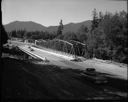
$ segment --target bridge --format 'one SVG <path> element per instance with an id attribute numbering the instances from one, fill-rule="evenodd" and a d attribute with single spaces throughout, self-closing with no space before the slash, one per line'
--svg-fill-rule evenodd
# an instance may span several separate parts
<path id="1" fill-rule="evenodd" d="M 55 52 L 70 56 L 75 57 L 73 58 L 83 57 L 86 51 L 86 44 L 82 43 L 78 41 L 73 40 L 67 41 L 60 39 L 55 39 L 51 40 L 47 40 L 49 41 L 43 40 L 35 40 L 35 44 L 36 46 L 40 46 L 48 49 L 51 49 Z"/>
<path id="2" fill-rule="evenodd" d="M 60 39 L 47 40 L 39 39 L 40 40 L 27 39 L 23 41 L 22 39 L 14 38 L 13 39 L 13 40 L 23 42 L 30 45 L 34 45 L 36 47 L 41 47 L 53 52 L 56 53 L 67 56 L 72 56 L 74 58 L 83 57 L 86 51 L 86 44 L 82 43 L 78 41 L 73 40 L 67 41 Z"/>

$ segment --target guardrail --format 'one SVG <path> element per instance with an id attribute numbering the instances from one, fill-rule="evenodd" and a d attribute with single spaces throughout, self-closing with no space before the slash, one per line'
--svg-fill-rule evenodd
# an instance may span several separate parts
<path id="1" fill-rule="evenodd" d="M 80 56 L 78 56 L 64 52 L 52 49 L 44 47 L 38 45 L 34 45 L 32 46 L 40 49 L 43 49 L 54 53 L 58 53 L 62 55 L 74 58 L 78 57 Z"/>
<path id="2" fill-rule="evenodd" d="M 30 43 L 28 42 L 24 44 L 30 45 L 37 48 L 44 49 L 44 50 L 52 52 L 61 54 L 62 55 L 74 58 L 79 57 L 81 57 L 76 55 L 75 55 L 64 52 L 53 49 L 48 48 L 40 46 L 41 45 L 35 45 L 34 43 Z"/>
<path id="3" fill-rule="evenodd" d="M 73 57 L 69 56 L 67 56 L 60 54 L 50 51 L 42 49 L 36 48 L 37 47 L 32 47 L 33 49 L 45 52 L 51 54 L 55 55 L 59 57 L 65 58 L 69 60 L 75 59 Z"/>
<path id="4" fill-rule="evenodd" d="M 42 59 L 40 60 L 45 60 L 45 58 L 44 58 L 32 53 L 33 52 L 29 52 L 19 47 L 20 51 L 21 50 L 32 57 Z"/>

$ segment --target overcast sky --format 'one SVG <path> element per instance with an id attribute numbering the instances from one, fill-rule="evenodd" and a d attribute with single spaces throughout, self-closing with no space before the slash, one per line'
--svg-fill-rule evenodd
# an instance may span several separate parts
<path id="1" fill-rule="evenodd" d="M 118 12 L 123 10 L 127 11 L 127 0 L 2 0 L 2 23 L 5 24 L 15 21 L 33 21 L 41 24 L 45 26 L 58 25 L 61 18 L 63 20 L 63 24 L 68 24 L 66 23 L 74 22 L 74 23 L 92 19 L 92 12 L 95 7 L 97 10 L 98 11 L 106 12 L 107 11 L 114 13 L 117 11 Z"/>

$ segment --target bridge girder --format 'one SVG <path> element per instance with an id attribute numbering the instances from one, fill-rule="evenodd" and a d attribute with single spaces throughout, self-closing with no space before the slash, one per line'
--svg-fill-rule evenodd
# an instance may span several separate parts
<path id="1" fill-rule="evenodd" d="M 87 45 L 78 41 L 73 40 L 69 40 L 72 42 L 83 45 L 84 46 L 85 46 Z"/>
<path id="2" fill-rule="evenodd" d="M 69 45 L 73 46 L 73 44 L 67 41 L 59 39 L 53 39 L 57 41 L 58 41 L 69 44 Z"/>
<path id="3" fill-rule="evenodd" d="M 84 50 L 84 46 L 86 46 L 86 44 L 76 41 L 73 40 L 67 41 L 59 39 L 53 39 L 55 40 L 51 40 L 44 42 L 43 40 L 42 44 L 43 46 L 49 48 L 53 49 L 67 53 L 72 54 L 76 56 L 76 55 L 80 55 L 81 56 L 82 54 L 82 57 L 85 51 Z M 79 46 L 80 45 L 82 46 Z"/>

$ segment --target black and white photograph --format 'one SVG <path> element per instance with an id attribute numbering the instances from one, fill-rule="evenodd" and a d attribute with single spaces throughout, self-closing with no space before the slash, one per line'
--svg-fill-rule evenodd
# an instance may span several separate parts
<path id="1" fill-rule="evenodd" d="M 128 45 L 127 47 L 128 39 L 128 23 L 127 0 L 1 0 L 1 21 L 2 23 L 0 29 L 1 31 L 0 36 L 1 72 L 1 102 L 11 102 L 40 101 L 42 102 L 46 100 L 50 101 L 54 100 L 58 101 L 63 100 L 77 101 L 81 100 L 88 101 L 107 101 L 111 100 L 117 102 L 124 101 L 128 101 Z"/>

